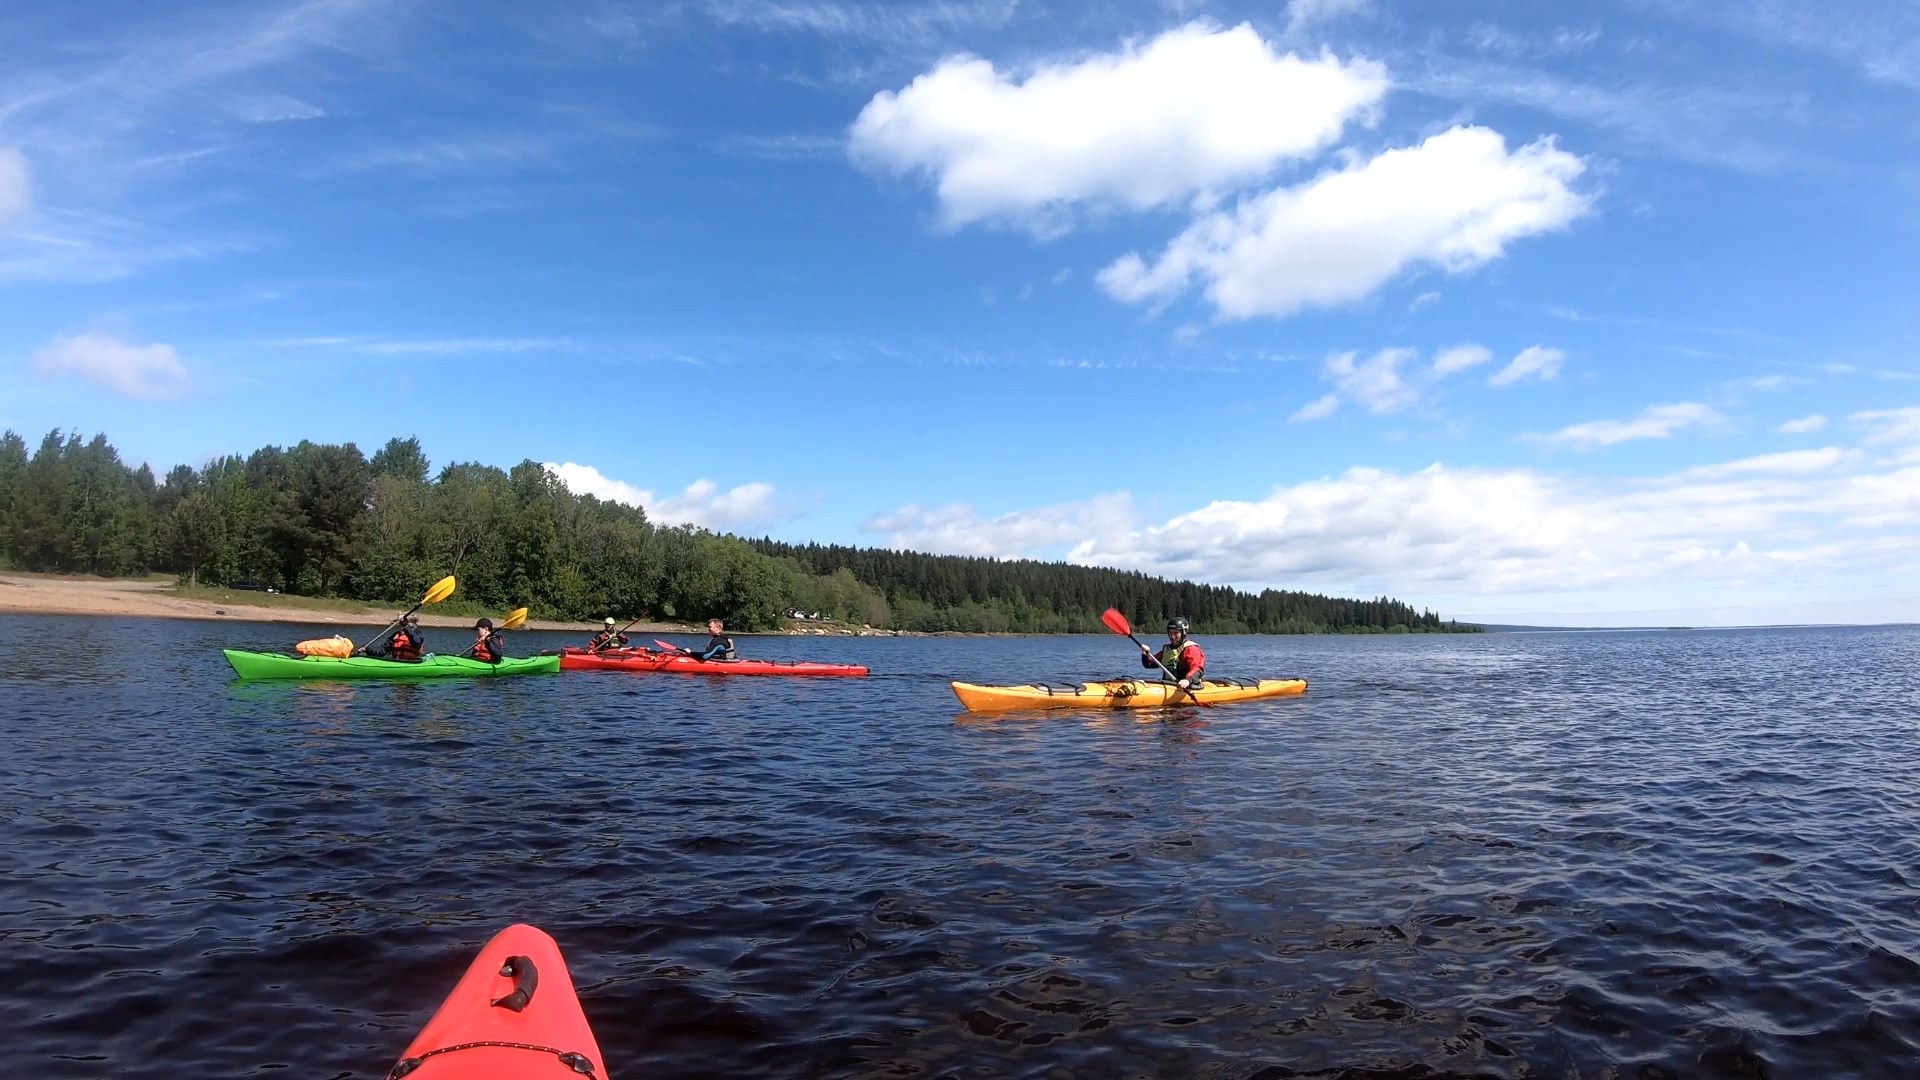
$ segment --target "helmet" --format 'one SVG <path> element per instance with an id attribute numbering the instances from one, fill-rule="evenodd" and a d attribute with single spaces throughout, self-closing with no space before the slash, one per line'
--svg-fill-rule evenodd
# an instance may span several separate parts
<path id="1" fill-rule="evenodd" d="M 475 629 L 479 629 L 483 628 L 491 630 L 493 625 L 490 619 L 483 617 L 478 620 L 475 625 Z"/>
<path id="2" fill-rule="evenodd" d="M 608 627 L 612 627 L 616 625 L 616 620 L 612 617 L 606 617 L 603 624 Z"/>
<path id="3" fill-rule="evenodd" d="M 1189 632 L 1189 621 L 1184 617 L 1175 617 L 1170 619 L 1167 625 L 1167 631 L 1170 632 L 1177 630 L 1184 634 Z"/>

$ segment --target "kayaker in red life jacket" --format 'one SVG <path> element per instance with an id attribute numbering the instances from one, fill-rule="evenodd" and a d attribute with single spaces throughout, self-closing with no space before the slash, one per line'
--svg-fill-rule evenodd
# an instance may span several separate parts
<path id="1" fill-rule="evenodd" d="M 710 635 L 708 643 L 698 650 L 683 648 L 680 651 L 682 655 L 688 655 L 703 660 L 733 660 L 737 659 L 733 640 L 723 634 L 724 627 L 721 619 L 715 618 L 708 620 L 707 625 Z"/>
<path id="2" fill-rule="evenodd" d="M 1174 617 L 1167 625 L 1168 645 L 1161 650 L 1158 657 L 1145 645 L 1141 645 L 1143 667 L 1158 669 L 1162 664 L 1175 675 L 1177 687 L 1188 690 L 1203 686 L 1205 659 L 1202 649 L 1187 637 L 1189 623 L 1185 617 Z"/>
<path id="3" fill-rule="evenodd" d="M 505 658 L 503 636 L 494 630 L 491 620 L 483 617 L 476 622 L 475 629 L 476 640 L 469 653 L 472 657 L 483 662 L 496 664 Z"/>
<path id="4" fill-rule="evenodd" d="M 597 651 L 614 648 L 624 648 L 630 643 L 627 635 L 615 632 L 616 619 L 607 616 L 603 629 L 590 637 L 588 648 Z"/>
<path id="5" fill-rule="evenodd" d="M 382 641 L 371 645 L 364 651 L 370 657 L 407 662 L 418 662 L 421 658 L 424 646 L 424 640 L 419 628 L 417 615 L 409 614 L 404 616 L 399 626 Z"/>

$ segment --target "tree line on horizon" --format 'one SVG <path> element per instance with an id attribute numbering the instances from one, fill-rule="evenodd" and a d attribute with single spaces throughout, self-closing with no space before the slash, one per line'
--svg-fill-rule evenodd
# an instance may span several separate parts
<path id="1" fill-rule="evenodd" d="M 640 508 L 571 492 L 559 478 L 530 458 L 507 470 L 474 462 L 447 464 L 435 475 L 417 438 L 393 438 L 369 458 L 352 443 L 273 446 L 170 469 L 164 478 L 125 464 L 103 434 L 87 438 L 55 429 L 32 452 L 13 430 L 0 435 L 0 564 L 16 569 L 115 576 L 173 573 L 188 587 L 263 584 L 291 594 L 409 604 L 429 583 L 450 572 L 460 581 L 460 598 L 492 608 L 529 606 L 542 618 L 719 617 L 741 630 L 775 629 L 796 608 L 882 629 L 977 632 L 1103 632 L 1099 613 L 1112 606 L 1152 634 L 1173 614 L 1190 618 L 1196 633 L 1460 632 L 1477 630 L 1391 599 L 1351 600 L 1270 588 L 1258 594 L 1110 569 L 1026 560 L 1009 560 L 745 539 L 689 526 L 655 524 Z"/>

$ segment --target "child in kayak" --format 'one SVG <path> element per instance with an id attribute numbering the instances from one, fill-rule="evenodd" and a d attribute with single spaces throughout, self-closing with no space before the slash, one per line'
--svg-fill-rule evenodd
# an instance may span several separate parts
<path id="1" fill-rule="evenodd" d="M 364 651 L 368 657 L 405 662 L 419 662 L 424 646 L 417 615 L 410 613 L 403 617 L 399 625 L 383 640 L 369 645 Z"/>
<path id="2" fill-rule="evenodd" d="M 613 648 L 624 648 L 630 643 L 627 635 L 615 632 L 616 619 L 608 616 L 604 621 L 603 629 L 590 637 L 588 648 L 592 651 L 600 651 Z"/>
<path id="3" fill-rule="evenodd" d="M 505 658 L 503 635 L 494 630 L 490 619 L 482 617 L 475 624 L 475 642 L 469 651 L 472 658 L 487 663 L 496 664 Z"/>
<path id="4" fill-rule="evenodd" d="M 707 621 L 710 638 L 707 644 L 698 650 L 683 648 L 679 650 L 682 655 L 688 655 L 700 660 L 733 660 L 737 659 L 733 640 L 725 635 L 722 619 L 714 618 Z"/>
<path id="5" fill-rule="evenodd" d="M 1175 676 L 1177 686 L 1184 690 L 1198 689 L 1203 685 L 1205 658 L 1202 649 L 1187 637 L 1189 622 L 1185 617 L 1174 617 L 1167 625 L 1168 645 L 1161 650 L 1158 657 L 1145 645 L 1141 645 L 1143 667 L 1157 669 L 1163 665 Z"/>

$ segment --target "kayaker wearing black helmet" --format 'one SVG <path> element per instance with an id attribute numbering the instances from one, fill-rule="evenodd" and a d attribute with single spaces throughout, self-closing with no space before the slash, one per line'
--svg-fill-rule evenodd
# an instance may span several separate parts
<path id="1" fill-rule="evenodd" d="M 1174 617 L 1167 624 L 1168 645 L 1161 650 L 1157 658 L 1145 644 L 1140 645 L 1145 668 L 1158 668 L 1162 665 L 1175 676 L 1178 688 L 1189 690 L 1198 688 L 1203 685 L 1205 658 L 1202 649 L 1187 637 L 1189 623 L 1185 617 Z"/>
<path id="2" fill-rule="evenodd" d="M 494 630 L 492 620 L 482 617 L 475 624 L 476 640 L 470 651 L 472 658 L 483 662 L 496 664 L 505 658 L 503 636 Z"/>

